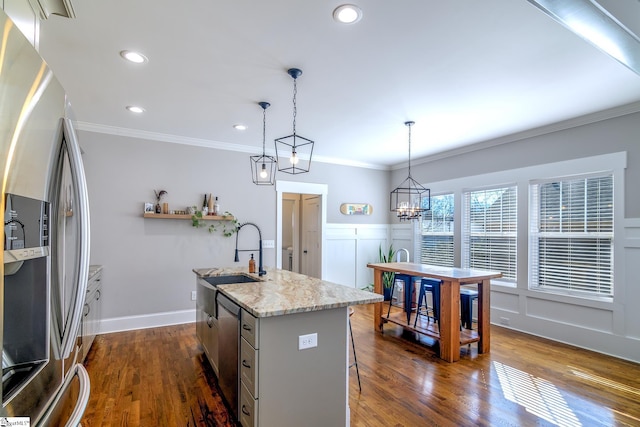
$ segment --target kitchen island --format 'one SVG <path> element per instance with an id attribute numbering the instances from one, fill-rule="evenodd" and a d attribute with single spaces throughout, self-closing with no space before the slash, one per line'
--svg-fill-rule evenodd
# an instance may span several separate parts
<path id="1" fill-rule="evenodd" d="M 197 327 L 199 338 L 220 381 L 224 377 L 226 352 L 216 335 L 222 336 L 225 310 L 221 308 L 221 301 L 227 299 L 239 306 L 239 321 L 237 327 L 239 354 L 238 361 L 230 361 L 238 367 L 237 396 L 225 396 L 231 407 L 237 399 L 237 417 L 243 426 L 259 426 L 263 427 L 289 425 L 322 426 L 345 426 L 349 424 L 348 394 L 348 306 L 382 301 L 382 295 L 340 285 L 284 270 L 268 269 L 265 277 L 247 273 L 247 268 L 193 269 L 197 277 L 198 292 L 206 293 L 209 288 L 215 288 L 218 293 L 216 308 L 206 309 L 206 297 L 202 298 L 198 295 L 198 314 Z M 205 279 L 238 274 L 252 278 L 256 282 L 221 284 L 212 287 Z"/>

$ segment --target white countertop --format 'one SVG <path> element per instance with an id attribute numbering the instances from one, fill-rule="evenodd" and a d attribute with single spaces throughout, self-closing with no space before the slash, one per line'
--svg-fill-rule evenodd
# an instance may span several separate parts
<path id="1" fill-rule="evenodd" d="M 261 277 L 256 274 L 248 273 L 248 268 L 244 267 L 236 268 L 210 268 L 192 269 L 200 277 L 218 276 L 241 273 L 256 278 L 258 282 L 218 285 L 218 290 L 256 317 L 266 317 L 329 309 L 384 301 L 382 295 L 341 285 L 285 270 L 267 269 L 267 274 Z"/>

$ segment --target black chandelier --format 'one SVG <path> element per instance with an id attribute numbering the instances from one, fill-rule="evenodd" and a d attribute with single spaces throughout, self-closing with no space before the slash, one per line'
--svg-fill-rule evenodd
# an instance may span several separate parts
<path id="1" fill-rule="evenodd" d="M 278 171 L 293 174 L 297 174 L 309 172 L 313 150 L 314 141 L 308 139 L 296 134 L 296 126 L 297 106 L 296 102 L 297 92 L 297 78 L 302 74 L 302 70 L 295 68 L 290 68 L 287 73 L 293 78 L 293 132 L 291 135 L 275 139 L 276 156 L 278 165 Z"/>
<path id="2" fill-rule="evenodd" d="M 259 102 L 258 104 L 263 110 L 263 120 L 262 155 L 255 155 L 250 157 L 253 183 L 257 185 L 274 185 L 275 181 L 277 159 L 275 157 L 266 155 L 265 146 L 266 124 L 266 109 L 271 105 L 267 102 Z"/>
<path id="3" fill-rule="evenodd" d="M 390 208 L 392 212 L 396 212 L 397 217 L 401 220 L 416 220 L 421 218 L 423 213 L 430 210 L 430 190 L 424 187 L 412 178 L 411 173 L 411 126 L 416 123 L 412 121 L 408 121 L 405 124 L 409 130 L 408 134 L 409 150 L 408 177 L 394 190 L 390 193 Z"/>

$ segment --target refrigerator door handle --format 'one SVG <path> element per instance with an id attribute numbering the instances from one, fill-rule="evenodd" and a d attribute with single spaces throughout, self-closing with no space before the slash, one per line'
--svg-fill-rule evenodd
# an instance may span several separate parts
<path id="1" fill-rule="evenodd" d="M 63 358 L 67 358 L 75 348 L 77 333 L 82 315 L 89 273 L 89 247 L 90 243 L 89 230 L 89 213 L 88 194 L 82 161 L 80 148 L 70 118 L 63 118 L 64 136 L 66 143 L 72 178 L 78 190 L 78 197 L 76 209 L 78 213 L 80 227 L 80 248 L 79 253 L 80 257 L 78 267 L 76 293 L 72 309 L 71 322 L 68 329 L 61 346 L 61 353 Z"/>
<path id="2" fill-rule="evenodd" d="M 90 379 L 86 370 L 82 364 L 76 363 L 73 368 L 69 373 L 63 385 L 52 403 L 48 408 L 46 412 L 38 423 L 37 426 L 47 426 L 53 423 L 57 425 L 62 425 L 63 420 L 56 419 L 62 415 L 56 411 L 59 405 L 65 401 L 67 388 L 69 388 L 74 377 L 77 376 L 79 385 L 78 396 L 73 411 L 64 425 L 66 427 L 78 427 L 86 409 L 90 395 Z"/>
<path id="3" fill-rule="evenodd" d="M 75 427 L 80 425 L 80 422 L 84 414 L 90 395 L 90 381 L 88 373 L 82 364 L 78 363 L 75 366 L 76 372 L 74 373 L 78 376 L 80 387 L 77 403 L 65 427 Z"/>

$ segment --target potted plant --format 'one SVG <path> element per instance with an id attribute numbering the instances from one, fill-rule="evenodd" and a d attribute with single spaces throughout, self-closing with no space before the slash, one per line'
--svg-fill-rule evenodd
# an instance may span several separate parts
<path id="1" fill-rule="evenodd" d="M 382 277 L 384 297 L 384 301 L 389 301 L 391 298 L 392 287 L 395 279 L 395 272 L 383 272 Z M 379 257 L 378 262 L 382 263 L 386 263 L 393 262 L 395 255 L 395 250 L 393 249 L 393 245 L 390 245 L 388 251 L 383 251 L 381 243 L 379 249 Z"/>

